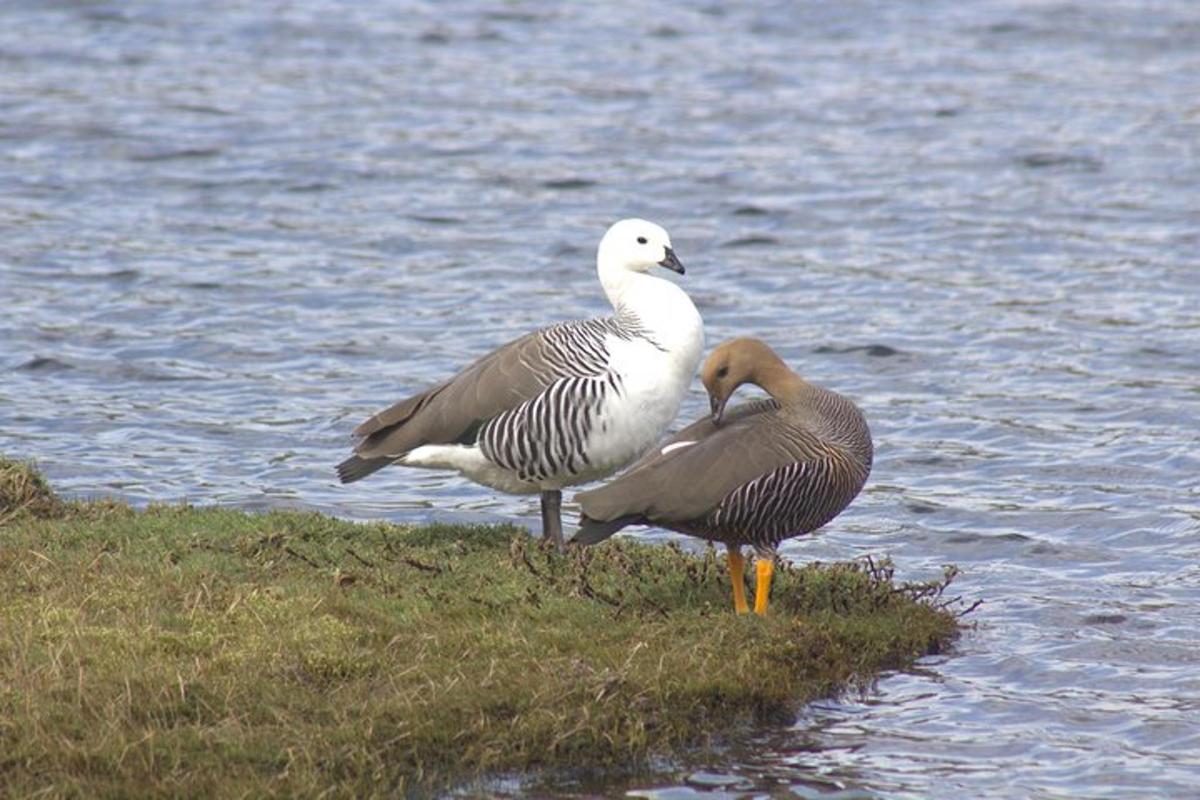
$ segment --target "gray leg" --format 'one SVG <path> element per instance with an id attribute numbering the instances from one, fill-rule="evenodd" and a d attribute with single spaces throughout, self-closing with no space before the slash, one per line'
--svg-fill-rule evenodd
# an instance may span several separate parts
<path id="1" fill-rule="evenodd" d="M 561 490 L 549 490 L 541 492 L 541 507 L 543 534 L 544 539 L 552 541 L 559 552 L 563 552 L 564 548 L 561 520 Z"/>

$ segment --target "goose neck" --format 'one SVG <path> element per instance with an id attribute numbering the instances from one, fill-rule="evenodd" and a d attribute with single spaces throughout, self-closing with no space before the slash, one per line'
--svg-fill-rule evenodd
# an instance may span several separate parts
<path id="1" fill-rule="evenodd" d="M 631 316 L 651 333 L 653 338 L 663 346 L 671 350 L 683 349 L 690 352 L 695 349 L 697 359 L 702 346 L 703 328 L 699 313 L 688 295 L 679 286 L 663 278 L 639 272 L 623 271 L 625 275 L 605 276 L 602 271 L 601 279 L 607 296 L 617 314 Z"/>
<path id="2" fill-rule="evenodd" d="M 806 381 L 781 362 L 764 364 L 759 367 L 754 382 L 764 389 L 774 399 L 782 405 L 789 406 L 803 402 L 810 394 L 813 387 Z"/>

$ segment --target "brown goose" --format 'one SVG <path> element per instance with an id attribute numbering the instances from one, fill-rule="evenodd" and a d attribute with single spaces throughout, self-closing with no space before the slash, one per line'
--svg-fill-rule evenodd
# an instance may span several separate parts
<path id="1" fill-rule="evenodd" d="M 743 583 L 742 545 L 753 545 L 757 554 L 756 614 L 766 611 L 777 546 L 782 540 L 815 531 L 838 515 L 860 491 L 870 473 L 873 451 L 869 429 L 860 410 L 847 398 L 801 379 L 761 340 L 740 337 L 720 344 L 703 364 L 702 379 L 710 398 L 712 416 L 693 423 L 607 485 L 575 495 L 582 509 L 581 528 L 572 541 L 586 545 L 601 541 L 628 524 L 650 524 L 726 544 L 736 611 L 748 612 Z M 766 390 L 772 397 L 724 410 L 728 399 L 740 385 L 750 382 Z"/>

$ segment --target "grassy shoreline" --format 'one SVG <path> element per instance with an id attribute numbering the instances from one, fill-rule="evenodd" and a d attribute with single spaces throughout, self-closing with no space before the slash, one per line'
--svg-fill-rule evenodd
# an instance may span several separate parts
<path id="1" fill-rule="evenodd" d="M 712 550 L 700 556 L 623 540 L 560 557 L 514 526 L 403 526 L 351 523 L 312 513 L 255 513 L 173 506 L 136 511 L 114 502 L 62 503 L 27 465 L 0 460 L 0 692 L 0 795 L 298 795 L 361 796 L 394 795 L 486 774 L 541 768 L 624 768 L 655 755 L 683 753 L 764 721 L 789 719 L 804 702 L 836 693 L 948 646 L 958 631 L 957 621 L 938 598 L 946 582 L 896 585 L 887 566 L 863 562 L 783 568 L 777 574 L 769 617 L 733 615 L 723 561 Z"/>

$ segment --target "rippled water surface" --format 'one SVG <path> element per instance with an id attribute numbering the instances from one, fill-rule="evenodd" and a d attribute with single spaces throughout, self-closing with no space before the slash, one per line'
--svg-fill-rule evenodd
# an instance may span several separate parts
<path id="1" fill-rule="evenodd" d="M 355 517 L 536 520 L 536 505 L 439 474 L 394 469 L 345 488 L 332 479 L 357 420 L 519 333 L 554 320 L 606 312 L 593 267 L 595 243 L 609 222 L 635 213 L 664 223 L 689 271 L 681 280 L 706 317 L 709 343 L 747 332 L 769 339 L 800 372 L 858 398 L 872 422 L 879 455 L 867 492 L 819 537 L 786 546 L 793 559 L 892 555 L 904 577 L 928 578 L 947 562 L 961 566 L 960 593 L 986 601 L 956 651 L 882 680 L 870 695 L 814 705 L 800 719 L 694 771 L 598 786 L 564 783 L 537 792 L 682 797 L 786 796 L 1045 797 L 1194 796 L 1200 773 L 1200 11 L 1192 2 L 904 2 L 671 4 L 221 2 L 217 3 L 5 0 L 0 22 L 0 453 L 35 458 L 66 493 L 247 507 L 304 506 Z M 698 382 L 679 421 L 704 412 Z"/>

